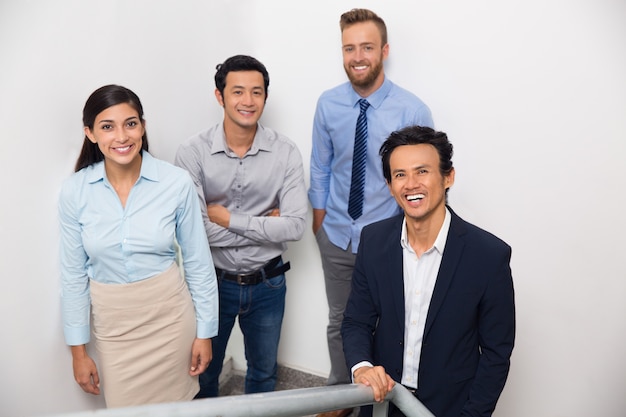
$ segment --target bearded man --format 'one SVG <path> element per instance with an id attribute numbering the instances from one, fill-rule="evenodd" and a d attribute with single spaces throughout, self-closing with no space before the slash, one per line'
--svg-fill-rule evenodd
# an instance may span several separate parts
<path id="1" fill-rule="evenodd" d="M 362 228 L 368 224 L 402 213 L 390 194 L 383 176 L 378 150 L 390 133 L 410 125 L 434 127 L 430 110 L 418 97 L 394 84 L 385 76 L 383 64 L 389 53 L 386 23 L 372 11 L 365 9 L 354 9 L 342 14 L 340 21 L 343 62 L 349 81 L 324 92 L 318 100 L 313 127 L 309 199 L 313 209 L 313 230 L 320 250 L 329 310 L 327 333 L 331 367 L 327 385 L 351 383 L 350 373 L 345 362 L 340 331 L 345 307 L 350 292 L 353 269 Z M 323 416 L 343 417 L 349 414 L 351 409 L 322 414 Z"/>

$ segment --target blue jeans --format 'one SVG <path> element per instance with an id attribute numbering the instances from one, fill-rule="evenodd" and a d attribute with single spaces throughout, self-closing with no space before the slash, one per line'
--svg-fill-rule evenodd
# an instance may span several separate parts
<path id="1" fill-rule="evenodd" d="M 219 377 L 223 364 L 228 340 L 237 317 L 244 339 L 245 353 L 247 364 L 247 371 L 245 379 L 245 393 L 269 392 L 275 389 L 277 374 L 277 352 L 285 306 L 286 284 L 285 274 L 283 274 L 252 285 L 240 285 L 234 282 L 218 278 L 219 298 L 219 326 L 218 335 L 212 339 L 213 357 L 206 371 L 200 375 L 200 390 L 195 398 L 217 397 L 219 393 Z"/>

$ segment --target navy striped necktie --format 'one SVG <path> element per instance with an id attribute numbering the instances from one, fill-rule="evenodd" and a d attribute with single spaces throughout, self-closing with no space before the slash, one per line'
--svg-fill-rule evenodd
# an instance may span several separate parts
<path id="1" fill-rule="evenodd" d="M 354 147 L 352 173 L 350 191 L 348 205 L 348 212 L 352 219 L 356 220 L 362 215 L 364 194 L 365 174 L 367 150 L 367 122 L 366 111 L 370 105 L 368 101 L 364 99 L 359 99 L 360 113 L 357 120 Z"/>

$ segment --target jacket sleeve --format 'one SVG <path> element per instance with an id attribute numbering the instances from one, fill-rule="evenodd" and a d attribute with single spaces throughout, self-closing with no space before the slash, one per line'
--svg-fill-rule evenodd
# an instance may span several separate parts
<path id="1" fill-rule="evenodd" d="M 510 367 L 510 358 L 514 344 L 515 332 L 515 317 L 514 292 L 511 271 L 509 264 L 511 253 L 510 247 L 507 246 L 505 252 L 500 258 L 496 272 L 488 283 L 486 290 L 478 306 L 478 334 L 481 353 L 477 368 L 468 399 L 463 408 L 461 416 L 481 416 L 488 417 L 492 415 L 499 397 L 504 387 Z"/>

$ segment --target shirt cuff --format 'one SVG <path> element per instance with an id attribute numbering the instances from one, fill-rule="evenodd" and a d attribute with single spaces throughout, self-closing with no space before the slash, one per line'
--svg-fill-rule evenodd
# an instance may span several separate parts
<path id="1" fill-rule="evenodd" d="M 351 368 L 351 379 L 354 384 L 354 372 L 358 369 L 365 366 L 373 367 L 373 363 L 372 365 L 369 361 L 362 361 L 358 363 Z"/>
<path id="2" fill-rule="evenodd" d="M 65 340 L 67 345 L 72 346 L 77 346 L 87 344 L 90 340 L 90 326 L 88 325 L 78 327 L 71 327 L 65 326 L 64 329 Z"/>
<path id="3" fill-rule="evenodd" d="M 217 336 L 218 332 L 218 320 L 216 319 L 209 322 L 197 321 L 197 328 L 196 337 L 200 339 L 208 339 Z"/>
<path id="4" fill-rule="evenodd" d="M 324 193 L 322 194 L 316 193 L 309 191 L 308 195 L 309 199 L 310 202 L 313 209 L 325 209 L 326 207 L 326 203 L 328 199 L 328 193 Z"/>
<path id="5" fill-rule="evenodd" d="M 248 214 L 231 213 L 230 218 L 229 225 L 228 229 L 240 235 L 244 235 L 248 228 L 249 221 L 251 216 L 247 215 Z"/>

